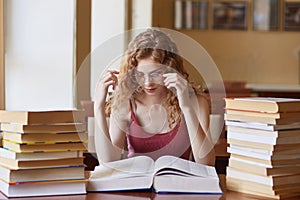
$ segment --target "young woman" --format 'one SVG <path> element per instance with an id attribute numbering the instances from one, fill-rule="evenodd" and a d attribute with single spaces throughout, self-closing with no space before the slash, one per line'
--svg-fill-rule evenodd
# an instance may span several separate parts
<path id="1" fill-rule="evenodd" d="M 112 161 L 120 158 L 120 153 L 127 144 L 128 157 L 140 155 L 146 155 L 156 159 L 161 156 L 166 155 L 172 155 L 186 159 L 192 159 L 199 163 L 214 165 L 215 159 L 212 142 L 209 130 L 209 108 L 206 99 L 202 96 L 195 93 L 188 81 L 188 75 L 184 68 L 182 59 L 178 53 L 176 45 L 166 34 L 159 30 L 155 29 L 149 29 L 141 33 L 132 40 L 124 57 L 119 72 L 114 70 L 108 70 L 101 75 L 95 93 L 95 115 L 100 131 L 95 134 L 95 143 L 97 155 L 100 162 Z M 114 91 L 110 103 L 106 102 L 109 86 L 113 87 Z M 106 122 L 106 115 L 110 115 L 110 121 L 109 126 Z"/>

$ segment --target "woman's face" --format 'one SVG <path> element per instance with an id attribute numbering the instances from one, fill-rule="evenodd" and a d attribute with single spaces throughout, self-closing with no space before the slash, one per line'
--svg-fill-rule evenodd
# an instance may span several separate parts
<path id="1" fill-rule="evenodd" d="M 139 85 L 142 87 L 146 94 L 151 95 L 156 95 L 160 94 L 165 91 L 166 87 L 165 89 L 163 82 L 164 78 L 163 75 L 166 71 L 166 67 L 163 65 L 154 61 L 153 59 L 149 58 L 141 60 L 140 60 L 135 70 L 135 77 Z"/>

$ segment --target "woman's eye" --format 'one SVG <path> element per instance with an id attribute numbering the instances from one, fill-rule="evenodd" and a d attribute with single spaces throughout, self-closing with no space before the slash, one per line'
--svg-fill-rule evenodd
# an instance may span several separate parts
<path id="1" fill-rule="evenodd" d="M 149 75 L 152 77 L 158 77 L 162 75 L 159 73 L 153 73 Z"/>

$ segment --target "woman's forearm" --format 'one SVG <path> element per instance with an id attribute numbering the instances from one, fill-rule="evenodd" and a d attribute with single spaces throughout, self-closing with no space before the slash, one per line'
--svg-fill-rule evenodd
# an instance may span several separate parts
<path id="1" fill-rule="evenodd" d="M 187 125 L 190 140 L 195 161 L 201 163 L 210 165 L 214 165 L 215 158 L 214 151 L 214 145 L 211 139 L 209 125 L 209 114 L 208 109 L 204 103 L 194 98 L 195 102 L 191 101 L 190 105 L 195 105 L 193 106 L 188 106 L 181 108 L 184 115 Z"/>
<path id="2" fill-rule="evenodd" d="M 95 102 L 94 111 L 95 116 L 96 124 L 101 132 L 101 134 L 103 134 L 105 136 L 110 140 L 109 130 L 107 121 L 107 117 L 105 113 L 105 108 L 106 102 Z"/>
<path id="3" fill-rule="evenodd" d="M 111 141 L 109 132 L 108 121 L 109 117 L 105 115 L 105 102 L 99 102 L 95 104 L 94 110 L 96 123 L 95 126 L 95 148 L 99 163 L 108 162 L 118 160 L 121 158 L 121 152 L 120 148 L 117 148 L 113 146 Z"/>
<path id="4" fill-rule="evenodd" d="M 95 146 L 96 152 L 99 162 L 100 162 L 103 160 L 104 154 L 103 146 L 101 144 L 103 140 L 104 139 L 108 139 L 110 142 L 110 138 L 108 129 L 108 125 L 106 121 L 105 110 L 105 102 L 101 102 L 101 103 L 96 100 L 95 103 L 94 109 L 95 119 L 95 133 L 94 137 L 95 141 Z"/>

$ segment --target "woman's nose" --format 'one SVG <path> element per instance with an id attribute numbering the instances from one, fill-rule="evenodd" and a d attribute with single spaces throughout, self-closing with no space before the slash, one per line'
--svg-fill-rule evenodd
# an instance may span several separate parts
<path id="1" fill-rule="evenodd" d="M 147 74 L 145 74 L 144 77 L 144 84 L 147 85 L 151 84 L 153 81 L 151 77 Z"/>
<path id="2" fill-rule="evenodd" d="M 151 80 L 148 75 L 145 74 L 144 77 L 144 83 L 145 85 L 150 83 L 151 81 Z"/>

